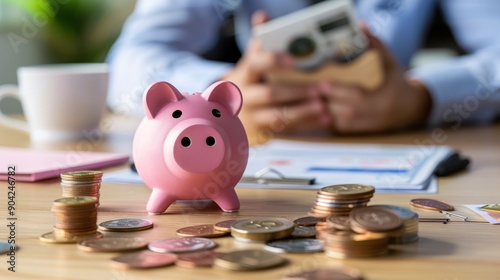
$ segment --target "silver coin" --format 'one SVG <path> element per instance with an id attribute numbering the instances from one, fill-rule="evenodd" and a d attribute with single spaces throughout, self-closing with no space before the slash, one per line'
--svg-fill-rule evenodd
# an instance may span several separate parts
<path id="1" fill-rule="evenodd" d="M 391 210 L 402 217 L 404 219 L 402 220 L 414 219 L 418 219 L 418 214 L 415 212 L 414 212 L 407 208 L 393 205 L 372 205 L 370 206 L 377 207 L 382 207 Z"/>
<path id="2" fill-rule="evenodd" d="M 131 231 L 142 230 L 147 229 L 153 227 L 153 222 L 149 220 L 145 219 L 130 219 L 127 218 L 123 219 L 118 219 L 106 221 L 99 224 L 99 229 L 106 231 Z"/>
<path id="3" fill-rule="evenodd" d="M 314 239 L 285 239 L 281 240 L 269 241 L 265 243 L 264 249 L 274 252 L 279 253 L 305 253 L 318 252 L 323 251 L 323 244 L 320 240 Z"/>
<path id="4" fill-rule="evenodd" d="M 14 252 L 16 249 L 16 245 L 12 244 L 10 244 L 6 241 L 0 241 L 0 254 L 4 254 L 9 252 L 11 251 L 11 247 L 14 247 Z"/>
<path id="5" fill-rule="evenodd" d="M 162 253 L 171 253 L 188 252 L 211 249 L 215 247 L 216 243 L 210 239 L 204 238 L 194 237 L 192 238 L 173 238 L 152 242 L 147 246 L 152 251 Z"/>

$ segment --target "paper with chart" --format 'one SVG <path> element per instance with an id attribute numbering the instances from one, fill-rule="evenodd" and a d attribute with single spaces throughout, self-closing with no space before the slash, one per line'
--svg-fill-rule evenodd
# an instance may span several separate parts
<path id="1" fill-rule="evenodd" d="M 271 168 L 278 171 L 286 177 L 315 177 L 315 184 L 311 185 L 269 184 L 265 186 L 258 184 L 238 184 L 242 187 L 258 187 L 314 189 L 318 189 L 326 185 L 356 183 L 369 184 L 375 186 L 378 191 L 401 192 L 422 191 L 432 187 L 434 192 L 436 183 L 433 174 L 436 165 L 449 155 L 452 151 L 448 146 L 428 146 L 422 147 L 407 145 L 374 145 L 346 144 L 314 143 L 276 140 L 264 145 L 251 148 L 249 160 L 244 176 L 251 177 L 264 168 Z"/>

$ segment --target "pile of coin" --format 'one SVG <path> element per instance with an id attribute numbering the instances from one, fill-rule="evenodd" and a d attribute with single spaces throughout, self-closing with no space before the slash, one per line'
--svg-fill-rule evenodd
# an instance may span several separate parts
<path id="1" fill-rule="evenodd" d="M 394 236 L 389 236 L 389 244 L 405 244 L 413 242 L 418 240 L 418 218 L 419 218 L 418 214 L 405 207 L 401 207 L 393 205 L 372 205 L 372 207 L 382 207 L 390 210 L 394 212 L 400 216 L 403 220 L 403 228 L 402 232 L 398 235 Z"/>
<path id="2" fill-rule="evenodd" d="M 324 249 L 327 256 L 338 258 L 363 257 L 374 257 L 388 252 L 389 236 L 400 238 L 403 231 L 403 219 L 397 214 L 392 211 L 382 207 L 369 207 L 362 207 L 353 209 L 348 216 L 331 216 L 326 219 L 325 225 L 319 230 L 323 233 L 319 235 L 324 242 Z"/>
<path id="3" fill-rule="evenodd" d="M 308 214 L 309 216 L 316 217 L 325 218 L 331 215 L 348 215 L 352 209 L 365 206 L 367 205 L 376 189 L 373 186 L 360 184 L 343 184 L 341 185 L 333 185 L 321 188 L 317 193 L 313 206 Z"/>
<path id="4" fill-rule="evenodd" d="M 56 215 L 56 222 L 53 231 L 42 235 L 39 240 L 50 243 L 76 243 L 84 239 L 93 238 L 99 238 L 103 236 L 101 233 L 97 232 L 97 200 L 95 197 L 81 196 L 75 197 L 68 197 L 57 199 L 53 202 L 51 210 Z"/>
<path id="5" fill-rule="evenodd" d="M 62 195 L 64 197 L 87 196 L 95 197 L 97 200 L 97 205 L 99 205 L 100 191 L 101 182 L 103 174 L 101 171 L 84 170 L 82 171 L 75 171 L 67 172 L 60 174 L 61 179 Z"/>

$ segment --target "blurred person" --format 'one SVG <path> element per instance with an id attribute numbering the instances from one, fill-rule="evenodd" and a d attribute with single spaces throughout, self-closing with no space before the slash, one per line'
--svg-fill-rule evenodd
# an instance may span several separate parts
<path id="1" fill-rule="evenodd" d="M 496 30 L 500 23 L 500 0 L 358 0 L 353 2 L 358 19 L 365 24 L 363 29 L 370 41 L 371 47 L 378 51 L 382 61 L 385 80 L 379 88 L 370 91 L 337 82 L 322 82 L 314 85 L 302 86 L 268 83 L 265 78 L 266 74 L 276 68 L 292 67 L 293 61 L 288 55 L 263 51 L 259 41 L 251 36 L 253 26 L 303 8 L 314 2 L 305 0 L 138 0 L 134 11 L 124 25 L 122 32 L 108 56 L 111 69 L 111 79 L 108 103 L 111 109 L 127 113 L 142 114 L 142 93 L 148 85 L 159 80 L 168 81 L 182 92 L 201 92 L 212 83 L 220 79 L 230 80 L 240 87 L 245 101 L 240 116 L 248 132 L 254 135 L 267 129 L 274 133 L 322 131 L 340 134 L 375 133 L 424 126 L 448 125 L 456 129 L 466 123 L 488 123 L 500 114 L 500 33 Z M 456 40 L 467 54 L 448 61 L 415 69 L 409 69 L 410 60 L 423 43 L 429 24 L 439 6 Z M 219 58 L 226 52 L 219 36 L 226 14 L 234 16 L 234 28 L 237 46 L 243 55 L 239 58 Z"/>

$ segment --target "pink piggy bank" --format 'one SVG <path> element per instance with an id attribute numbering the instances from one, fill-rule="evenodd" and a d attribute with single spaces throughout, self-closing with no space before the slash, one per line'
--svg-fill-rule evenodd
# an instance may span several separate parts
<path id="1" fill-rule="evenodd" d="M 227 212 L 238 211 L 240 204 L 234 188 L 240 179 L 246 167 L 248 159 L 248 140 L 243 126 L 238 117 L 242 104 L 242 96 L 238 87 L 231 82 L 221 81 L 213 84 L 202 93 L 182 94 L 173 86 L 166 82 L 158 82 L 153 84 L 146 90 L 143 100 L 145 115 L 134 136 L 133 155 L 137 171 L 148 187 L 152 189 L 152 193 L 147 204 L 147 211 L 151 214 L 163 213 L 175 200 L 190 200 L 211 199 L 223 210 Z"/>

